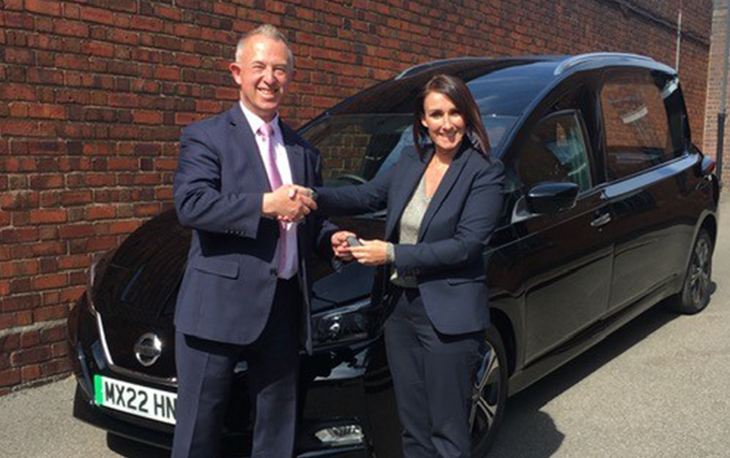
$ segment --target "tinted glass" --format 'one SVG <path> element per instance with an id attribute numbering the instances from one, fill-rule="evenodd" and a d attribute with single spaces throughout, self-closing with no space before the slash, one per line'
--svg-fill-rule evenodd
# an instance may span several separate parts
<path id="1" fill-rule="evenodd" d="M 687 139 L 689 133 L 687 129 L 686 118 L 686 109 L 680 85 L 677 77 L 660 74 L 654 76 L 657 86 L 661 88 L 661 93 L 667 113 L 672 146 L 675 158 L 679 156 L 685 151 Z"/>
<path id="2" fill-rule="evenodd" d="M 324 158 L 323 178 L 327 182 L 340 181 L 359 183 L 370 180 L 381 170 L 385 170 L 396 162 L 404 148 L 413 148 L 412 129 L 412 114 L 364 114 L 360 115 L 340 115 L 323 118 L 311 125 L 303 132 L 303 136 L 320 150 Z M 490 115 L 483 118 L 493 151 L 498 150 L 515 121 L 516 117 Z"/>
<path id="3" fill-rule="evenodd" d="M 670 130 L 668 106 L 665 105 L 665 99 L 676 100 L 676 95 L 671 97 L 677 90 L 676 80 L 673 85 L 662 78 L 654 77 L 647 71 L 608 71 L 600 97 L 604 123 L 608 174 L 610 179 L 622 178 L 670 160 L 676 156 L 675 152 L 681 150 L 681 130 L 672 137 Z"/>
<path id="4" fill-rule="evenodd" d="M 578 184 L 580 191 L 586 191 L 592 187 L 591 172 L 587 145 L 579 117 L 578 111 L 568 111 L 554 114 L 544 119 L 534 128 L 519 155 L 517 162 L 517 172 L 521 181 L 528 189 L 541 182 L 573 182 Z"/>
<path id="5" fill-rule="evenodd" d="M 588 191 L 594 184 L 592 151 L 585 127 L 584 113 L 592 114 L 593 99 L 591 92 L 580 80 L 573 79 L 557 90 L 551 98 L 556 97 L 545 109 L 538 121 L 522 127 L 526 132 L 525 136 L 520 135 L 513 160 L 506 163 L 505 202 L 503 208 L 502 223 L 507 224 L 532 215 L 527 208 L 524 197 L 527 191 L 535 185 L 542 182 L 572 182 L 578 184 L 580 192 Z"/>
<path id="6" fill-rule="evenodd" d="M 478 104 L 494 155 L 499 156 L 505 140 L 518 118 L 553 79 L 556 60 L 518 59 L 503 60 L 469 59 L 430 64 L 401 78 L 385 81 L 346 100 L 329 110 L 327 116 L 316 119 L 301 129 L 299 133 L 323 152 L 324 160 L 323 176 L 326 181 L 362 182 L 372 179 L 379 171 L 396 162 L 404 148 L 413 148 L 411 127 L 414 100 L 425 83 L 436 74 L 443 73 L 458 76 L 464 80 Z"/>
<path id="7" fill-rule="evenodd" d="M 553 72 L 557 64 L 553 61 L 542 61 L 513 59 L 515 60 L 484 60 L 480 62 L 460 61 L 426 70 L 404 78 L 389 80 L 361 92 L 337 105 L 328 111 L 331 115 L 372 114 L 408 114 L 413 112 L 413 102 L 420 90 L 434 75 L 442 73 L 460 77 L 468 86 L 483 113 L 515 116 L 523 113 L 530 103 L 554 78 Z"/>

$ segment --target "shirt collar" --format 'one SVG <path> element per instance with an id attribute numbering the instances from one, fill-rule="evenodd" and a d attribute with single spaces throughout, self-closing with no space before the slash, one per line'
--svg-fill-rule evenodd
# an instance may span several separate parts
<path id="1" fill-rule="evenodd" d="M 256 135 L 261 126 L 266 123 L 263 119 L 258 116 L 248 109 L 242 101 L 238 101 L 246 119 L 254 134 Z M 269 124 L 273 127 L 274 135 L 276 136 L 280 135 L 279 121 L 279 117 L 278 112 Z"/>

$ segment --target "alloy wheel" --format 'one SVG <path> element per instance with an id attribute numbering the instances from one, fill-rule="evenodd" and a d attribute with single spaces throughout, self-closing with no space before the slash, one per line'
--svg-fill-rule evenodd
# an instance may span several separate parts
<path id="1" fill-rule="evenodd" d="M 469 419 L 472 439 L 478 441 L 487 434 L 494 424 L 500 407 L 499 406 L 502 380 L 501 367 L 497 353 L 494 347 L 487 340 L 486 345 L 486 352 L 476 378 L 477 382 L 475 385 L 472 397 L 472 407 Z"/>
<path id="2" fill-rule="evenodd" d="M 699 238 L 695 247 L 692 259 L 692 264 L 690 268 L 689 287 L 692 303 L 696 306 L 700 306 L 706 299 L 709 294 L 709 290 L 711 283 L 711 255 L 709 243 L 706 238 Z"/>

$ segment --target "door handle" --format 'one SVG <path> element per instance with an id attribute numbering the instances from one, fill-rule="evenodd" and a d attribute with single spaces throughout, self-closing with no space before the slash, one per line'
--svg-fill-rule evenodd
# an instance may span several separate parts
<path id="1" fill-rule="evenodd" d="M 591 222 L 591 226 L 594 227 L 601 227 L 609 223 L 612 219 L 610 213 L 605 213 L 597 217 Z"/>

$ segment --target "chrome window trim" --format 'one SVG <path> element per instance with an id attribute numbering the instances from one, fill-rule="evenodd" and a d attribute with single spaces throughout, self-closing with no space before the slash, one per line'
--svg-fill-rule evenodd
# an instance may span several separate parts
<path id="1" fill-rule="evenodd" d="M 627 177 L 623 177 L 617 180 L 607 182 L 603 190 L 602 199 L 609 201 L 623 197 L 639 190 L 655 184 L 690 168 L 697 163 L 697 156 L 693 154 L 685 154 L 670 161 L 642 170 Z"/>

